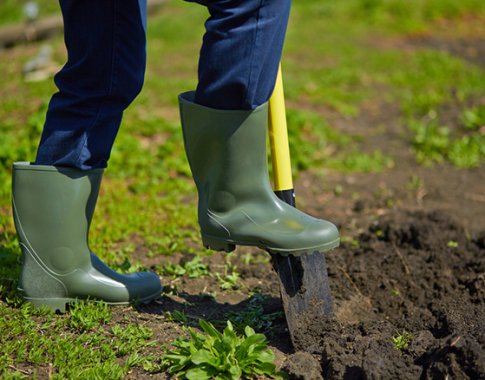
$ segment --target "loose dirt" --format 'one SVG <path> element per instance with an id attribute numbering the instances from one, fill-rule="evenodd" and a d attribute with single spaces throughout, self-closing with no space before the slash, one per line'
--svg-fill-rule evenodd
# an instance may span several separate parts
<path id="1" fill-rule="evenodd" d="M 326 255 L 334 303 L 334 317 L 329 319 L 316 318 L 311 315 L 302 316 L 303 322 L 295 334 L 296 346 L 292 347 L 284 318 L 279 316 L 266 331 L 271 346 L 277 354 L 278 364 L 294 379 L 359 379 L 367 378 L 386 379 L 485 378 L 485 232 L 470 232 L 455 218 L 443 211 L 412 210 L 396 209 L 376 218 L 366 229 L 334 251 Z M 169 322 L 163 317 L 167 311 L 183 310 L 189 317 L 189 324 L 195 325 L 198 318 L 208 319 L 216 324 L 228 318 L 229 313 L 243 313 L 252 301 L 248 291 L 259 291 L 267 297 L 261 302 L 266 315 L 282 310 L 277 277 L 269 263 L 245 264 L 239 255 L 231 259 L 240 271 L 242 278 L 239 290 L 220 291 L 214 278 L 182 279 L 176 295 L 166 296 L 160 302 L 139 308 L 144 323 L 153 328 L 160 343 L 168 343 L 184 331 L 174 322 Z M 411 335 L 407 347 L 396 349 L 392 338 L 405 333 Z M 227 260 L 226 256 L 218 253 L 206 259 L 215 270 Z M 165 378 L 165 374 L 155 374 L 154 377 Z M 139 322 L 140 315 L 132 315 Z"/>
<path id="2" fill-rule="evenodd" d="M 442 212 L 427 212 L 410 213 L 404 212 L 383 217 L 371 225 L 367 231 L 359 236 L 359 248 L 345 244 L 337 255 L 329 255 L 328 259 L 335 300 L 335 318 L 327 320 L 308 315 L 297 332 L 297 348 L 319 356 L 324 377 L 332 379 L 349 378 L 446 378 L 482 378 L 485 374 L 483 359 L 485 355 L 485 280 L 484 233 L 468 239 L 462 226 Z M 405 331 L 411 334 L 409 346 L 401 350 L 395 348 L 391 339 Z"/>

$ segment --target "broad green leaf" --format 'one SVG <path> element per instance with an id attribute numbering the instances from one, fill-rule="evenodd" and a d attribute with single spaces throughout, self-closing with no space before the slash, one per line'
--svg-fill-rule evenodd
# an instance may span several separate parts
<path id="1" fill-rule="evenodd" d="M 242 342 L 238 348 L 236 355 L 244 355 L 243 352 L 246 355 L 253 352 L 255 347 L 260 344 L 261 344 L 265 343 L 265 339 L 264 335 L 260 334 L 254 334 L 249 336 Z"/>
<path id="2" fill-rule="evenodd" d="M 205 350 L 200 350 L 194 354 L 191 358 L 191 360 L 195 365 L 199 364 L 206 363 L 212 366 L 217 366 L 217 361 L 215 357 L 209 351 Z"/>
<path id="3" fill-rule="evenodd" d="M 253 330 L 250 326 L 246 326 L 244 330 L 247 337 L 251 336 L 251 335 L 255 334 L 254 328 Z"/>
<path id="4" fill-rule="evenodd" d="M 185 377 L 190 380 L 202 380 L 211 379 L 213 374 L 208 371 L 204 368 L 200 367 L 196 367 L 191 369 L 190 369 L 185 373 Z"/>
<path id="5" fill-rule="evenodd" d="M 216 338 L 222 338 L 222 334 L 216 329 L 215 328 L 212 324 L 201 319 L 200 318 L 199 323 L 200 325 L 204 332 L 205 332 L 210 336 Z"/>
<path id="6" fill-rule="evenodd" d="M 272 363 L 261 363 L 259 364 L 253 368 L 253 371 L 259 374 L 267 374 L 269 375 L 274 373 L 275 369 L 275 365 Z"/>
<path id="7" fill-rule="evenodd" d="M 240 379 L 242 375 L 242 369 L 237 366 L 233 366 L 229 369 L 229 373 L 231 374 L 231 379 L 237 380 L 235 379 Z"/>
<path id="8" fill-rule="evenodd" d="M 200 334 L 191 329 L 187 328 L 192 339 L 180 338 L 173 344 L 176 348 L 162 357 L 162 361 L 168 365 L 172 364 L 169 368 L 170 373 L 177 376 L 184 376 L 188 379 L 210 379 L 219 380 L 239 379 L 243 376 L 250 378 L 257 374 L 273 377 L 275 375 L 274 354 L 267 346 L 266 339 L 263 334 L 256 334 L 252 328 L 246 327 L 244 336 L 240 336 L 236 333 L 232 324 L 229 320 L 222 334 L 212 324 L 203 320 L 198 321 L 205 334 Z"/>
<path id="9" fill-rule="evenodd" d="M 257 355 L 257 359 L 262 362 L 265 362 L 272 363 L 275 358 L 275 356 L 274 352 L 269 349 L 267 349 L 267 350 L 259 352 Z"/>

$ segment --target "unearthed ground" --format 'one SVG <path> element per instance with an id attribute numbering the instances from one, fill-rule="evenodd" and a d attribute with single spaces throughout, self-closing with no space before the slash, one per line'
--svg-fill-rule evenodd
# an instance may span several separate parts
<path id="1" fill-rule="evenodd" d="M 339 249 L 327 255 L 331 287 L 334 297 L 335 318 L 331 320 L 316 320 L 309 316 L 307 325 L 303 324 L 297 334 L 300 349 L 313 355 L 307 356 L 292 350 L 284 319 L 277 319 L 270 330 L 270 340 L 287 370 L 298 378 L 313 379 L 323 376 L 330 379 L 377 378 L 389 379 L 394 378 L 484 378 L 485 336 L 485 231 L 464 226 L 483 227 L 485 221 L 483 215 L 460 223 L 453 210 L 469 211 L 472 216 L 475 208 L 483 208 L 482 200 L 457 199 L 453 205 L 442 201 L 442 208 L 435 205 L 438 190 L 444 191 L 439 177 L 429 176 L 426 195 L 413 205 L 409 192 L 392 186 L 392 175 L 382 176 L 371 176 L 381 188 L 385 186 L 395 205 L 391 208 L 382 206 L 383 198 L 353 201 L 343 195 L 333 199 L 325 209 L 310 207 L 314 214 L 326 216 L 338 222 L 344 232 L 357 231 Z M 156 316 L 179 308 L 192 318 L 222 319 L 230 312 L 243 312 L 247 306 L 246 296 L 239 294 L 224 294 L 214 300 L 196 296 L 203 285 L 205 293 L 218 288 L 217 284 L 199 280 L 184 280 L 179 286 L 182 290 L 181 299 L 195 304 L 182 306 L 179 298 L 165 297 L 160 304 L 139 309 L 143 318 L 156 329 L 160 322 Z M 266 313 L 272 313 L 281 308 L 277 278 L 269 264 L 245 265 L 234 258 L 248 288 L 258 287 L 263 294 L 270 297 L 261 303 Z M 483 171 L 476 171 L 465 179 L 457 177 L 450 168 L 448 180 L 451 189 L 462 184 L 470 191 L 484 183 Z M 400 351 L 394 347 L 391 339 L 404 331 L 411 333 L 410 346 Z M 368 179 L 354 178 L 347 194 L 357 191 L 369 194 Z M 211 269 L 223 264 L 225 259 L 218 254 L 210 257 Z M 312 185 L 307 189 L 300 189 L 299 195 L 309 197 L 308 189 L 320 182 L 312 176 L 305 177 Z M 173 339 L 165 324 L 159 327 L 162 331 L 160 340 Z M 350 178 L 338 177 L 331 179 L 341 184 Z"/>
<path id="2" fill-rule="evenodd" d="M 171 3 L 149 28 L 149 57 L 146 87 L 133 107 L 129 109 L 107 171 L 91 233 L 91 246 L 105 261 L 121 270 L 152 269 L 160 273 L 167 292 L 157 301 L 145 306 L 79 310 L 61 316 L 37 314 L 22 308 L 15 293 L 19 253 L 10 216 L 10 161 L 32 159 L 43 121 L 44 103 L 53 89 L 50 80 L 27 85 L 21 78 L 21 65 L 37 52 L 38 46 L 18 47 L 1 53 L 0 73 L 6 80 L 0 91 L 0 322 L 0 376 L 46 377 L 166 379 L 168 374 L 159 370 L 160 358 L 173 340 L 184 333 L 183 326 L 196 326 L 199 318 L 223 327 L 227 319 L 248 323 L 267 335 L 271 348 L 277 353 L 277 365 L 297 379 L 485 379 L 485 148 L 484 47 L 485 35 L 483 11 L 473 14 L 474 0 L 463 0 L 463 13 L 449 1 L 426 2 L 421 11 L 436 11 L 439 16 L 426 18 L 397 1 L 345 1 L 326 4 L 302 0 L 295 5 L 285 58 L 287 98 L 294 165 L 300 169 L 295 182 L 298 207 L 312 215 L 334 221 L 341 230 L 342 246 L 326 255 L 336 317 L 326 321 L 308 316 L 298 331 L 296 351 L 291 344 L 281 306 L 278 281 L 265 252 L 238 248 L 235 254 L 210 253 L 202 249 L 195 221 L 196 195 L 182 150 L 175 93 L 194 87 L 197 54 L 204 15 L 195 5 Z M 65 56 L 60 38 L 54 42 L 54 59 L 59 65 Z M 193 257 L 200 257 L 201 268 L 181 273 L 185 263 L 197 263 Z M 408 346 L 397 350 L 392 338 L 408 336 Z M 467 111 L 479 115 L 478 122 L 463 121 Z M 187 28 L 182 16 L 195 20 L 194 29 Z M 451 142 L 470 136 L 458 149 Z M 59 352 L 50 346 L 64 344 Z M 92 318 L 93 312 L 107 317 Z"/>

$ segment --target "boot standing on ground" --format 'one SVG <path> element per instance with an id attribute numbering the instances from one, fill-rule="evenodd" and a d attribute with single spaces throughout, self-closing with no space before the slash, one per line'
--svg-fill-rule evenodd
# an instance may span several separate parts
<path id="1" fill-rule="evenodd" d="M 27 301 L 63 311 L 67 302 L 79 299 L 99 299 L 111 304 L 121 304 L 136 301 L 149 302 L 161 294 L 162 289 L 158 275 L 146 272 L 124 275 L 112 271 L 89 249 L 88 234 L 101 181 L 124 111 L 142 89 L 146 59 L 146 0 L 71 1 L 60 0 L 65 26 L 65 41 L 68 53 L 67 63 L 54 78 L 59 91 L 51 98 L 35 163 L 16 162 L 13 169 L 13 200 L 14 218 L 23 255 L 23 263 L 19 287 Z M 266 166 L 266 140 L 267 102 L 274 87 L 292 0 L 271 0 L 264 2 L 256 0 L 199 0 L 200 4 L 207 6 L 209 13 L 199 61 L 199 82 L 195 91 L 181 94 L 179 98 L 185 147 L 199 195 L 198 217 L 204 245 L 213 249 L 230 251 L 238 244 L 257 246 L 273 253 L 296 254 L 330 249 L 339 244 L 338 231 L 333 224 L 309 216 L 280 201 L 271 191 Z"/>

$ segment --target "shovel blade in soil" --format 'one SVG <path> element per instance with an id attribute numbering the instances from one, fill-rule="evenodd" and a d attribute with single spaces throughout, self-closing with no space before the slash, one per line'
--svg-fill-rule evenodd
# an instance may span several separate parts
<path id="1" fill-rule="evenodd" d="M 313 254 L 304 256 L 289 256 L 273 255 L 272 258 L 274 267 L 278 274 L 280 283 L 281 295 L 289 331 L 293 343 L 295 346 L 295 332 L 307 321 L 309 316 L 313 318 L 317 317 L 329 317 L 333 314 L 332 303 L 332 299 L 329 284 L 326 263 L 324 254 L 319 252 L 314 252 Z"/>

